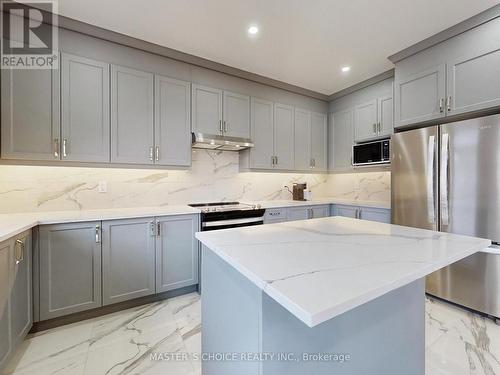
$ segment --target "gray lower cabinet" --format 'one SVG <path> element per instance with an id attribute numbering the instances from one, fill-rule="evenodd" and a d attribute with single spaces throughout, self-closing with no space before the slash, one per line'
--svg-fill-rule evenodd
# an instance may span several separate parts
<path id="1" fill-rule="evenodd" d="M 155 148 L 155 164 L 162 165 L 187 166 L 191 165 L 191 100 L 190 83 L 158 75 L 155 75 L 155 126 L 154 130 Z"/>
<path id="2" fill-rule="evenodd" d="M 11 313 L 11 335 L 13 345 L 19 344 L 28 333 L 32 326 L 33 320 L 33 312 L 32 273 L 32 246 L 31 231 L 29 231 L 15 237 L 13 248 L 14 252 L 13 263 L 13 282 L 10 305 Z"/>
<path id="3" fill-rule="evenodd" d="M 289 221 L 300 220 L 304 220 L 316 218 L 329 217 L 330 209 L 329 205 L 314 205 L 312 206 L 308 206 L 292 207 L 288 208 L 288 215 L 287 217 Z"/>
<path id="4" fill-rule="evenodd" d="M 310 218 L 321 218 L 330 216 L 330 209 L 329 205 L 317 205 L 315 206 L 311 206 L 310 209 L 311 211 Z"/>
<path id="5" fill-rule="evenodd" d="M 59 160 L 59 149 L 58 145 L 60 137 L 59 110 L 59 70 L 49 70 L 1 69 L 1 155 L 2 159 L 49 160 Z"/>
<path id="6" fill-rule="evenodd" d="M 45 320 L 102 306 L 101 305 L 101 255 L 100 232 L 100 222 L 74 223 L 50 225 L 43 225 L 39 227 L 40 319 Z"/>
<path id="7" fill-rule="evenodd" d="M 153 114 L 154 102 L 153 97 L 154 75 L 150 73 L 134 69 L 113 65 L 111 69 L 111 162 L 138 164 L 152 164 L 154 160 L 154 131 Z"/>
<path id="8" fill-rule="evenodd" d="M 333 152 L 331 152 L 330 167 L 331 170 L 340 169 L 340 170 L 352 167 L 352 157 L 353 135 L 353 113 L 352 109 L 347 109 L 332 114 L 332 120 L 331 125 L 333 129 L 331 129 L 333 136 Z"/>
<path id="9" fill-rule="evenodd" d="M 12 346 L 10 316 L 10 300 L 9 296 L 10 292 L 11 281 L 13 270 L 12 264 L 13 254 L 13 243 L 10 239 L 1 243 L 0 244 L 0 289 L 1 287 L 0 299 L 0 370 L 4 367 L 11 352 Z"/>
<path id="10" fill-rule="evenodd" d="M 266 224 L 277 223 L 287 221 L 287 208 L 274 208 L 272 209 L 267 209 L 265 210 L 264 219 L 264 224 Z"/>
<path id="11" fill-rule="evenodd" d="M 78 56 L 62 53 L 61 70 L 61 138 L 60 147 L 62 160 L 86 162 L 110 162 L 110 156 L 109 87 L 109 64 L 102 62 Z"/>
<path id="12" fill-rule="evenodd" d="M 385 223 L 390 223 L 391 219 L 390 210 L 381 208 L 364 207 L 344 205 L 333 205 L 332 210 L 332 216 L 340 216 L 360 219 L 364 220 L 380 222 Z"/>
<path id="13" fill-rule="evenodd" d="M 396 73 L 395 88 L 395 128 L 407 126 L 415 123 L 428 121 L 444 117 L 445 113 L 446 68 L 444 62 L 433 67 L 405 76 L 400 77 Z"/>
<path id="14" fill-rule="evenodd" d="M 104 221 L 102 225 L 102 297 L 103 305 L 108 305 L 148 295 L 155 293 L 155 244 L 156 230 L 154 218 L 131 219 Z"/>
<path id="15" fill-rule="evenodd" d="M 157 218 L 156 258 L 156 293 L 164 292 L 180 288 L 198 284 L 198 272 L 199 246 L 198 242 L 194 236 L 199 229 L 199 215 L 181 215 L 175 216 L 161 217 Z"/>
<path id="16" fill-rule="evenodd" d="M 309 208 L 307 207 L 302 206 L 300 207 L 289 207 L 287 210 L 287 221 L 304 220 L 310 219 L 309 218 Z"/>
<path id="17" fill-rule="evenodd" d="M 340 216 L 354 218 L 358 218 L 359 212 L 359 207 L 351 206 L 334 205 L 333 210 L 333 216 Z"/>

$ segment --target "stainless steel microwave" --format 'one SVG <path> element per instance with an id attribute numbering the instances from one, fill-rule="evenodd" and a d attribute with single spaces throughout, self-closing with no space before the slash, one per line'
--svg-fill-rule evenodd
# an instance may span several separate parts
<path id="1" fill-rule="evenodd" d="M 385 164 L 390 163 L 390 140 L 386 139 L 387 140 L 382 140 L 371 142 L 356 144 L 353 147 L 353 165 L 358 166 L 378 164 Z"/>

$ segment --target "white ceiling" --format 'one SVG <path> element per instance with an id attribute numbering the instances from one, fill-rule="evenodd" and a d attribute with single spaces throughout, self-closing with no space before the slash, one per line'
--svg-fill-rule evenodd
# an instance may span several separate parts
<path id="1" fill-rule="evenodd" d="M 392 68 L 392 64 L 387 60 L 388 56 L 486 9 L 496 4 L 495 0 L 243 0 L 59 0 L 59 14 L 144 40 L 322 93 L 331 94 Z M 250 24 L 258 24 L 261 30 L 256 38 L 248 38 L 247 29 Z M 349 73 L 342 73 L 340 69 L 344 64 L 353 67 Z"/>

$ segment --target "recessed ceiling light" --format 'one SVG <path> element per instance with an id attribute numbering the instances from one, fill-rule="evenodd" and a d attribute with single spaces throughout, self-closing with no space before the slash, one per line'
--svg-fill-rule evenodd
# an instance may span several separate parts
<path id="1" fill-rule="evenodd" d="M 255 35 L 259 32 L 259 28 L 257 26 L 253 25 L 248 28 L 248 33 L 251 35 Z"/>
<path id="2" fill-rule="evenodd" d="M 351 69 L 351 67 L 349 66 L 345 66 L 341 68 L 342 72 L 349 72 Z"/>

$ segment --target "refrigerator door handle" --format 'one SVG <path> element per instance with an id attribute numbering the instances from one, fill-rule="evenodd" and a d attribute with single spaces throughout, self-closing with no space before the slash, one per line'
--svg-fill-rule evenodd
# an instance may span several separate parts
<path id="1" fill-rule="evenodd" d="M 448 180 L 449 170 L 449 134 L 443 133 L 441 141 L 441 153 L 440 188 L 440 195 L 441 217 L 441 221 L 442 225 L 449 225 L 449 184 Z"/>
<path id="2" fill-rule="evenodd" d="M 427 195 L 427 210 L 428 222 L 432 224 L 436 223 L 435 206 L 435 191 L 434 187 L 435 175 L 435 165 L 434 161 L 435 155 L 435 136 L 429 136 L 428 142 L 427 169 L 426 177 Z"/>

